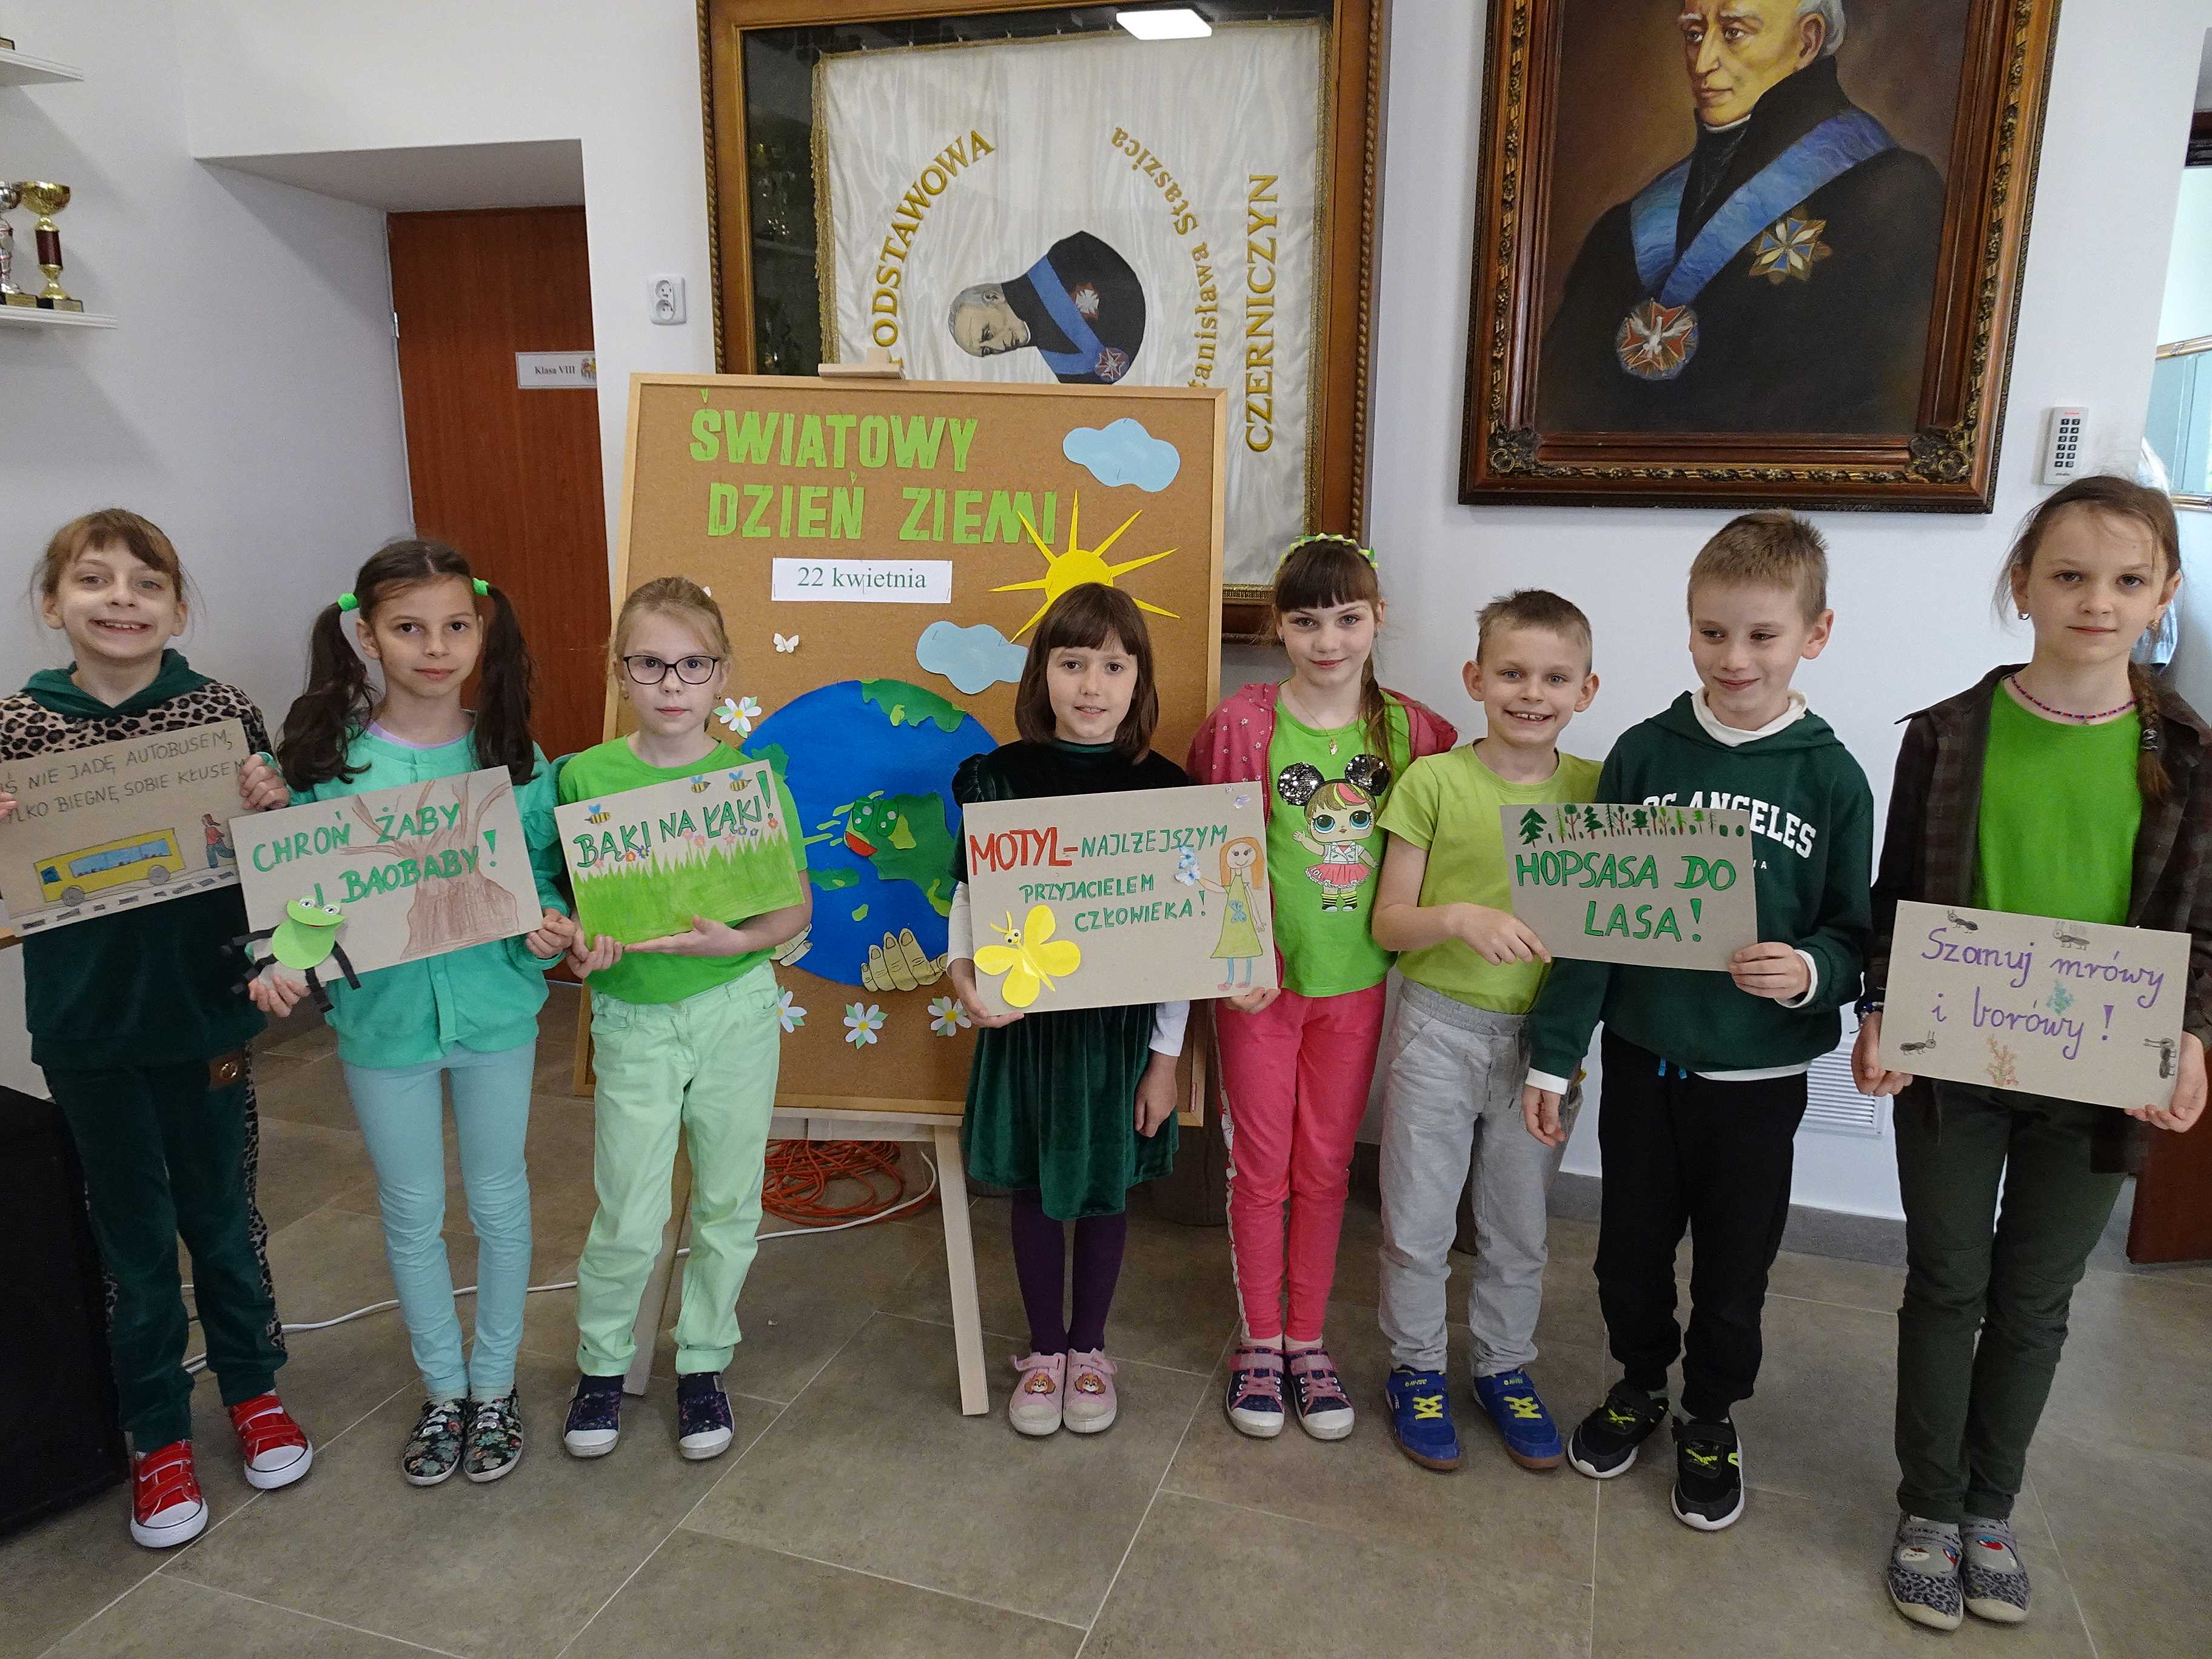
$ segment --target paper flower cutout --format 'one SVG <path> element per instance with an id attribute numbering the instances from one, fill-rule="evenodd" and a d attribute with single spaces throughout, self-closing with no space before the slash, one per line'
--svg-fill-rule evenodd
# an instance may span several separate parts
<path id="1" fill-rule="evenodd" d="M 749 696 L 739 698 L 725 697 L 714 710 L 715 718 L 726 727 L 742 736 L 750 735 L 754 721 L 763 715 L 763 708 L 757 700 Z"/>
<path id="2" fill-rule="evenodd" d="M 931 1029 L 941 1037 L 952 1037 L 959 1030 L 969 1028 L 972 1022 L 965 1011 L 955 998 L 949 996 L 939 996 L 927 1004 L 931 1018 Z"/>
<path id="3" fill-rule="evenodd" d="M 843 1023 L 847 1030 L 844 1040 L 853 1044 L 856 1049 L 878 1042 L 878 1033 L 885 1024 L 885 1016 L 879 1005 L 846 1004 Z"/>
<path id="4" fill-rule="evenodd" d="M 808 1012 L 805 1007 L 795 1004 L 793 992 L 788 988 L 781 990 L 779 1000 L 778 1014 L 782 1030 L 787 1033 L 794 1031 L 805 1024 Z"/>

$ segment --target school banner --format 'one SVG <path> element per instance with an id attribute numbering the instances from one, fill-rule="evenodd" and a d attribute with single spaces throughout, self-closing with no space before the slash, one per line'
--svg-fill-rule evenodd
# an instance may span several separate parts
<path id="1" fill-rule="evenodd" d="M 239 878 L 227 825 L 244 813 L 235 775 L 251 753 L 241 723 L 232 719 L 184 731 L 159 732 L 0 764 L 0 791 L 16 797 L 19 810 L 0 823 L 0 894 L 15 931 L 25 934 L 235 884 Z"/>
<path id="2" fill-rule="evenodd" d="M 1098 38 L 988 43 L 827 55 L 817 68 L 818 176 L 824 357 L 856 362 L 874 344 L 903 361 L 908 378 L 1225 388 L 1231 400 L 1224 580 L 1266 584 L 1285 545 L 1305 528 L 1310 495 L 1319 118 L 1324 24 L 1305 21 L 1217 27 L 1210 40 L 1169 42 Z"/>
<path id="3" fill-rule="evenodd" d="M 2172 1096 L 2188 988 L 2190 937 L 2182 933 L 1909 902 L 1899 903 L 1894 927 L 1880 1057 L 1886 1069 L 2121 1108 L 2165 1105 Z"/>
<path id="4" fill-rule="evenodd" d="M 1260 785 L 1230 784 L 972 805 L 963 819 L 978 989 L 994 1012 L 1045 1012 L 1219 997 L 1277 984 Z"/>
<path id="5" fill-rule="evenodd" d="M 630 945 L 688 932 L 699 915 L 730 924 L 800 903 L 805 892 L 793 857 L 793 828 L 781 811 L 767 763 L 705 767 L 698 775 L 557 808 L 562 851 L 574 886 L 578 922 L 588 938 L 608 935 Z"/>
<path id="6" fill-rule="evenodd" d="M 327 933 L 359 973 L 471 947 L 534 930 L 541 921 L 541 906 L 508 772 L 496 768 L 301 805 L 235 820 L 234 836 L 249 923 L 257 931 L 284 925 L 288 903 L 301 899 L 340 910 L 341 921 Z"/>
<path id="7" fill-rule="evenodd" d="M 1537 933 L 1554 957 L 1666 967 L 1724 970 L 1737 951 L 1757 942 L 1756 854 L 1747 812 L 1665 806 L 1576 803 L 1500 809 L 1515 915 Z"/>

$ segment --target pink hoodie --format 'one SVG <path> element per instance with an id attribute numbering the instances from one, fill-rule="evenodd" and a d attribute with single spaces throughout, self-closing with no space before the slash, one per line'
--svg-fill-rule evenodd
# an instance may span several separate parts
<path id="1" fill-rule="evenodd" d="M 1267 751 L 1276 726 L 1276 710 L 1282 686 L 1273 682 L 1247 684 L 1224 700 L 1194 738 L 1184 768 L 1194 782 L 1267 781 Z M 1457 743 L 1457 732 L 1452 725 L 1419 702 L 1386 689 L 1385 696 L 1404 709 L 1407 717 L 1413 759 L 1449 750 Z M 1269 788 L 1262 796 L 1267 810 L 1272 812 L 1273 791 Z"/>

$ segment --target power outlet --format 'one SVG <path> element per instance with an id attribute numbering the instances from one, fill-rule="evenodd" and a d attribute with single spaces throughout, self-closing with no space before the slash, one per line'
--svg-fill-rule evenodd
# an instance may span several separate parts
<path id="1" fill-rule="evenodd" d="M 2049 411 L 2039 482 L 2046 485 L 2064 485 L 2082 474 L 2086 462 L 2083 443 L 2087 410 L 2080 407 L 2055 407 Z"/>
<path id="2" fill-rule="evenodd" d="M 654 325 L 681 325 L 686 320 L 685 279 L 681 275 L 664 274 L 648 277 L 650 319 Z"/>

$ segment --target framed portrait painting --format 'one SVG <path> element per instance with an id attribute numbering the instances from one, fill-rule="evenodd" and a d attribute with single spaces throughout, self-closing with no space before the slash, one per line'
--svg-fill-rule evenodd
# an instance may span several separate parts
<path id="1" fill-rule="evenodd" d="M 2058 0 L 1491 0 L 1480 217 L 1475 239 L 1461 495 L 1462 501 L 1814 507 L 1981 512 L 1990 509 Z"/>

